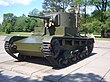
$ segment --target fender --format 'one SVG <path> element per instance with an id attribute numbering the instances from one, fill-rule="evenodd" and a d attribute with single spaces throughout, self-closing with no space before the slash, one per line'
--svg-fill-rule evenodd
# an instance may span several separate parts
<path id="1" fill-rule="evenodd" d="M 48 36 L 46 37 L 47 36 L 44 37 L 42 42 L 50 43 L 53 37 L 54 36 Z"/>
<path id="2" fill-rule="evenodd" d="M 25 38 L 27 37 L 21 36 L 8 36 L 2 41 L 9 41 L 13 39 L 20 40 Z"/>
<path id="3" fill-rule="evenodd" d="M 6 38 L 2 41 L 10 41 L 12 37 L 15 37 L 13 36 L 9 36 L 5 37 Z"/>

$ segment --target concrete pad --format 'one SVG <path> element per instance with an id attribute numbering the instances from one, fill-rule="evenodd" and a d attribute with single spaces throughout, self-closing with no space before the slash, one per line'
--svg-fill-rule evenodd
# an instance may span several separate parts
<path id="1" fill-rule="evenodd" d="M 96 41 L 94 50 L 93 51 L 93 55 L 77 63 L 65 68 L 57 70 L 58 69 L 52 69 L 52 67 L 38 64 L 38 63 L 20 62 L 16 62 L 13 60 L 9 61 L 9 56 L 5 51 L 3 47 L 4 47 L 4 42 L 2 41 L 0 41 L 0 63 L 0 76 L 2 72 L 2 74 L 4 74 L 10 78 L 8 79 L 7 79 L 8 77 L 4 78 L 3 82 L 20 82 L 18 81 L 25 82 L 37 82 L 35 81 L 45 82 L 44 80 L 51 82 L 96 82 L 103 78 L 103 82 L 108 81 L 108 82 L 110 81 L 109 78 L 110 74 L 106 72 L 109 70 L 109 64 L 106 62 L 110 62 L 109 59 L 110 59 L 109 55 L 107 55 L 110 49 L 110 41 Z M 16 80 L 12 79 L 10 79 L 15 77 L 17 77 Z M 0 82 L 2 81 L 2 78 L 0 78 Z M 10 72 L 13 72 L 11 75 Z M 11 71 L 8 71 L 9 69 Z M 12 75 L 15 74 L 15 76 Z M 3 36 L 2 38 L 4 38 Z M 7 71 L 5 71 L 6 69 Z M 1 75 L 0 77 L 2 77 Z M 19 78 L 20 76 L 20 80 Z M 6 60 L 8 61 L 5 61 Z"/>
<path id="2" fill-rule="evenodd" d="M 8 71 L 4 70 L 6 71 L 1 71 L 0 74 L 0 82 L 18 82 L 25 78 L 29 78 L 28 77 L 23 75 L 12 72 Z M 11 75 L 8 75 L 9 74 Z"/>
<path id="3" fill-rule="evenodd" d="M 4 70 L 0 68 L 0 72 Z"/>
<path id="4" fill-rule="evenodd" d="M 110 68 L 109 70 L 105 75 L 103 79 L 102 78 L 101 82 L 110 82 Z"/>
<path id="5" fill-rule="evenodd" d="M 7 36 L 0 36 L 0 41 L 3 41 L 6 37 Z"/>
<path id="6" fill-rule="evenodd" d="M 38 80 L 35 78 L 31 78 L 28 76 L 21 74 L 10 71 L 4 70 L 5 71 L 0 71 L 0 82 L 48 82 L 43 80 Z"/>
<path id="7" fill-rule="evenodd" d="M 13 59 L 15 59 L 10 56 L 1 56 L 0 59 L 0 63 L 1 63 L 13 60 Z"/>
<path id="8" fill-rule="evenodd" d="M 13 71 L 12 70 L 13 68 L 27 64 L 27 62 L 15 62 L 15 60 L 11 60 L 9 61 L 1 62 L 0 64 L 0 68 L 7 70 Z"/>
<path id="9" fill-rule="evenodd" d="M 46 69 L 42 71 L 40 71 L 36 73 L 32 74 L 35 76 L 41 78 L 43 77 L 45 80 L 57 82 L 58 80 L 64 77 L 72 72 L 76 71 L 77 70 L 82 68 L 82 67 L 87 65 L 99 57 L 105 54 L 107 52 L 102 50 L 102 49 L 93 49 L 98 51 L 96 53 L 99 51 L 101 52 L 98 54 L 96 54 L 85 59 L 81 61 L 66 68 L 61 69 L 57 70 L 53 69 Z"/>
<path id="10" fill-rule="evenodd" d="M 109 48 L 110 50 L 110 41 L 99 40 L 95 40 L 95 47 L 105 48 L 105 49 Z"/>
<path id="11" fill-rule="evenodd" d="M 44 68 L 39 67 L 35 68 L 23 66 L 16 66 L 18 67 L 14 67 L 12 70 L 12 71 L 26 75 L 32 76 L 30 75 L 34 73 L 36 73 L 34 72 L 41 71 L 42 69 L 46 69 Z"/>
<path id="12" fill-rule="evenodd" d="M 29 63 L 24 61 L 20 62 L 18 60 L 14 59 L 13 60 L 5 62 L 4 63 L 4 64 L 13 65 L 18 65 L 23 66 Z"/>
<path id="13" fill-rule="evenodd" d="M 108 52 L 107 54 L 106 54 L 101 57 L 101 56 L 92 62 L 83 67 L 82 68 L 75 71 L 69 74 L 63 78 L 60 79 L 59 82 L 68 82 L 66 81 L 71 82 L 99 82 L 104 76 L 108 71 L 109 69 L 110 71 L 110 66 L 109 61 L 110 63 L 110 56 Z M 106 82 L 105 78 L 104 81 Z M 109 80 L 110 82 L 110 79 Z"/>
<path id="14" fill-rule="evenodd" d="M 40 67 L 38 68 L 48 68 L 52 69 L 52 67 L 48 66 L 35 63 L 29 63 L 29 62 L 24 66 L 29 67 L 36 68 Z"/>
<path id="15" fill-rule="evenodd" d="M 28 61 L 28 63 L 24 62 L 25 63 L 21 62 L 20 64 L 15 64 L 15 67 L 11 68 L 12 71 L 26 75 L 31 76 L 32 76 L 33 73 L 41 71 L 47 68 L 51 68 L 50 69 L 53 67 L 44 66 L 44 65 L 29 63 Z M 13 63 L 12 62 L 12 64 L 13 64 Z M 22 64 L 21 65 L 21 63 L 22 63 Z M 17 66 L 16 67 L 16 65 L 17 65 Z"/>

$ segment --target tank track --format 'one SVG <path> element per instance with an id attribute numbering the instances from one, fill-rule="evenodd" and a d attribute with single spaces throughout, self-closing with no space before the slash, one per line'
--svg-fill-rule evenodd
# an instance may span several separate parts
<path id="1" fill-rule="evenodd" d="M 12 44 L 8 41 L 6 41 L 5 44 L 5 49 L 8 54 L 13 57 L 13 58 L 18 59 L 18 57 L 14 55 L 15 51 L 16 50 L 12 49 Z"/>
<path id="2" fill-rule="evenodd" d="M 77 62 L 78 61 L 85 58 L 86 57 L 90 56 L 90 55 L 92 51 L 94 46 L 93 47 L 93 43 L 90 39 L 90 41 L 85 41 L 85 43 L 86 45 L 82 47 L 84 48 L 79 49 L 79 48 L 72 50 L 62 50 L 60 49 L 61 45 L 62 44 L 57 42 L 59 42 L 59 39 L 52 39 L 54 40 L 50 42 L 52 43 L 45 43 L 44 41 L 43 46 L 43 53 L 45 54 L 45 58 L 50 62 L 53 67 L 58 68 L 62 68 Z M 55 47 L 56 49 L 57 50 L 54 49 Z"/>
<path id="3" fill-rule="evenodd" d="M 14 40 L 15 41 L 25 38 L 26 37 L 13 36 L 9 41 L 5 41 L 5 43 L 4 47 L 6 52 L 11 56 L 16 59 L 20 61 L 23 60 L 24 60 L 25 57 L 23 55 L 17 54 L 16 56 L 16 53 L 18 53 L 16 44 L 14 44 Z"/>

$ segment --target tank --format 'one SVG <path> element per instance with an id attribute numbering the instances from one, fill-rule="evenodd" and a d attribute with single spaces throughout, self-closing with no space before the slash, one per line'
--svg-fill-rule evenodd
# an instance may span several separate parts
<path id="1" fill-rule="evenodd" d="M 26 56 L 27 57 L 31 58 L 32 56 L 35 57 L 43 57 L 47 59 L 52 65 L 54 67 L 58 67 L 60 68 L 65 67 L 76 62 L 89 56 L 90 56 L 91 53 L 93 49 L 94 45 L 94 38 L 89 38 L 85 36 L 80 36 L 78 29 L 76 26 L 76 18 L 75 14 L 67 13 L 51 13 L 53 14 L 48 14 L 43 17 L 33 16 L 28 16 L 30 17 L 39 18 L 44 20 L 44 27 L 36 27 L 33 35 L 28 37 L 18 36 L 9 36 L 5 38 L 5 46 L 4 46 L 7 53 L 14 58 L 18 59 L 20 61 L 25 60 Z"/>

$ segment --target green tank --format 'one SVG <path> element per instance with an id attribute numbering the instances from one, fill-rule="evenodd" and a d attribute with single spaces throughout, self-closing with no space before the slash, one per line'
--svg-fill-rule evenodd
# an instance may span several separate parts
<path id="1" fill-rule="evenodd" d="M 43 17 L 34 16 L 30 16 L 28 17 L 33 17 L 43 19 L 44 21 L 44 27 L 37 27 L 35 28 L 35 32 L 32 36 L 28 37 L 18 36 L 9 36 L 5 38 L 5 49 L 8 54 L 13 57 L 19 60 L 20 61 L 24 60 L 26 57 L 30 57 L 31 59 L 31 56 L 38 57 L 43 57 L 47 59 L 54 67 L 64 67 L 69 65 L 77 61 L 86 57 L 90 56 L 91 53 L 93 49 L 94 45 L 94 40 L 93 38 L 89 38 L 85 36 L 80 36 L 79 31 L 78 33 L 78 29 L 76 26 L 76 18 L 75 14 L 67 13 L 55 13 L 51 14 L 48 14 Z"/>

